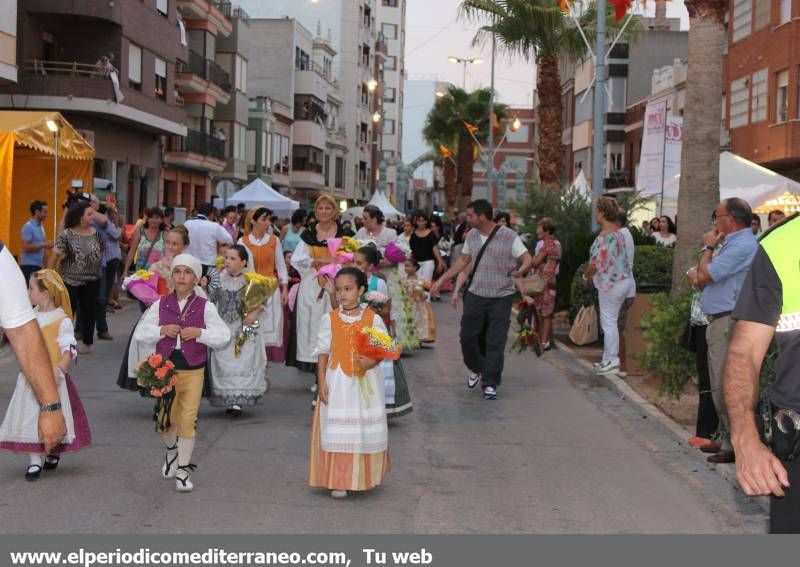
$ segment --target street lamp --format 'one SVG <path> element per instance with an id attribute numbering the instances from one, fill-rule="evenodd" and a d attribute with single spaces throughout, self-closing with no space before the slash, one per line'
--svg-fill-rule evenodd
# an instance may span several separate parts
<path id="1" fill-rule="evenodd" d="M 380 111 L 376 111 L 372 116 L 372 121 L 375 123 L 377 123 L 381 121 L 382 117 L 382 115 Z"/>
<path id="2" fill-rule="evenodd" d="M 461 58 L 454 56 L 449 56 L 448 61 L 455 64 L 463 64 L 463 75 L 462 88 L 466 91 L 466 86 L 467 64 L 479 64 L 483 62 L 483 59 L 479 57 L 473 58 Z"/>
<path id="3" fill-rule="evenodd" d="M 374 92 L 378 85 L 377 79 L 371 78 L 367 83 L 367 87 L 369 92 Z"/>
<path id="4" fill-rule="evenodd" d="M 57 216 L 58 207 L 57 203 L 58 199 L 58 170 L 59 148 L 59 137 L 61 126 L 59 121 L 50 119 L 46 121 L 47 129 L 54 134 L 54 148 L 55 152 L 54 167 L 54 197 L 52 211 L 53 209 L 53 222 L 54 226 L 53 235 L 53 239 L 56 240 L 58 223 Z"/>
<path id="5" fill-rule="evenodd" d="M 511 128 L 512 132 L 516 132 L 520 129 L 522 124 L 520 119 L 517 116 L 512 123 Z"/>

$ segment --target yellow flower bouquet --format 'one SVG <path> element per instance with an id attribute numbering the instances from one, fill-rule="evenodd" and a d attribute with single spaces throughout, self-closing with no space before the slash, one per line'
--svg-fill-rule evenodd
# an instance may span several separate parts
<path id="1" fill-rule="evenodd" d="M 245 282 L 246 281 L 240 309 L 240 313 L 243 319 L 252 311 L 265 303 L 273 294 L 278 286 L 278 282 L 277 278 L 270 276 L 265 276 L 255 273 L 244 273 Z M 236 338 L 234 352 L 237 357 L 241 354 L 241 350 L 248 338 L 255 337 L 259 325 L 257 320 L 253 325 L 243 325 L 242 330 Z"/>

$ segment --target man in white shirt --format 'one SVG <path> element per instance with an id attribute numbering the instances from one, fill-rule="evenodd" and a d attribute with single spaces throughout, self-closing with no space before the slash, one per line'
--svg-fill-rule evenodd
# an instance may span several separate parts
<path id="1" fill-rule="evenodd" d="M 227 247 L 233 244 L 231 236 L 222 226 L 208 219 L 213 211 L 212 203 L 204 203 L 199 206 L 197 216 L 185 222 L 189 234 L 190 244 L 186 252 L 199 260 L 203 267 L 203 276 L 207 273 L 208 269 L 215 266 L 219 246 Z"/>
<path id="2" fill-rule="evenodd" d="M 66 426 L 59 399 L 55 376 L 39 325 L 32 309 L 23 275 L 9 251 L 0 243 L 0 279 L 3 283 L 3 292 L 0 296 L 0 324 L 13 347 L 23 373 L 30 384 L 41 407 L 38 421 L 40 437 L 48 454 L 59 443 L 66 433 Z"/>

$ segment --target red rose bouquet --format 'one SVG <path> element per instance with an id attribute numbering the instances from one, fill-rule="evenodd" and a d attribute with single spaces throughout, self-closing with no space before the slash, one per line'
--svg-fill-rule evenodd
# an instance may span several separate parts
<path id="1" fill-rule="evenodd" d="M 529 349 L 533 349 L 538 358 L 542 355 L 542 350 L 538 328 L 538 317 L 535 311 L 535 305 L 529 304 L 523 300 L 517 306 L 518 312 L 516 320 L 519 327 L 516 334 L 515 340 L 510 349 L 521 353 Z"/>
<path id="2" fill-rule="evenodd" d="M 177 375 L 174 364 L 170 361 L 164 359 L 160 354 L 153 354 L 138 365 L 136 372 L 137 384 L 158 400 L 158 414 L 157 431 L 167 432 L 171 427 L 169 415 L 175 395 L 175 387 L 177 380 Z"/>

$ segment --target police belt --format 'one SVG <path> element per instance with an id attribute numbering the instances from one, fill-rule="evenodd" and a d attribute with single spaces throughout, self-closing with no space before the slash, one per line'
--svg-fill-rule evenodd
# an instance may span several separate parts
<path id="1" fill-rule="evenodd" d="M 800 453 L 800 414 L 794 410 L 775 407 L 764 395 L 761 401 L 759 410 L 760 416 L 759 424 L 762 441 L 768 446 L 777 457 L 783 461 L 793 461 Z"/>

